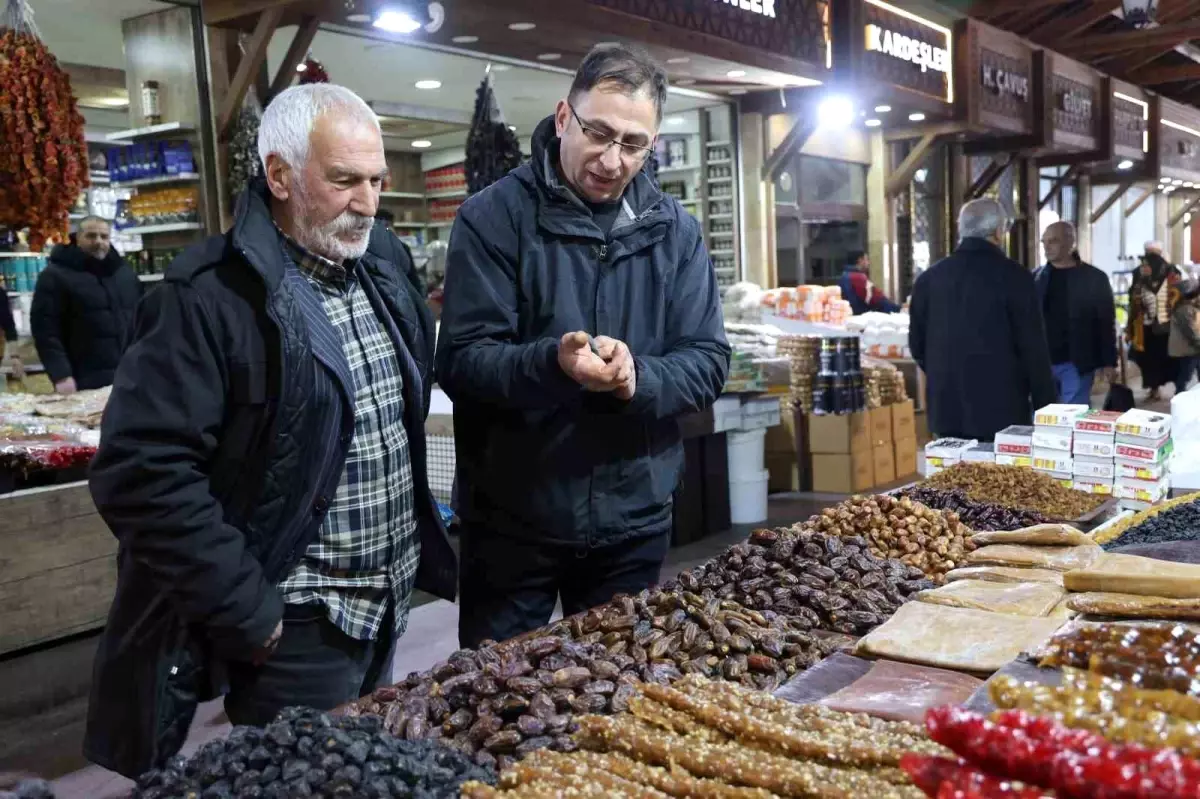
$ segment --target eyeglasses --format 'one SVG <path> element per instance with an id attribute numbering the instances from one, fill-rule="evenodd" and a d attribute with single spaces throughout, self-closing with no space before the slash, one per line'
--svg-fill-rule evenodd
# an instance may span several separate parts
<path id="1" fill-rule="evenodd" d="M 627 157 L 631 160 L 641 160 L 648 157 L 654 148 L 624 142 L 609 134 L 591 127 L 584 123 L 570 103 L 567 103 L 572 115 L 587 138 L 592 144 L 600 148 L 605 152 L 614 144 L 618 147 L 622 157 Z"/>

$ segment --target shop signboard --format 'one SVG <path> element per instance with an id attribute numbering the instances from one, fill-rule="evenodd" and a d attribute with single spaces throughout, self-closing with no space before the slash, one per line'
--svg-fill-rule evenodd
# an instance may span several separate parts
<path id="1" fill-rule="evenodd" d="M 1109 115 L 1111 122 L 1111 134 L 1114 158 L 1123 160 L 1127 159 L 1138 161 L 1146 159 L 1149 149 L 1149 136 L 1150 102 L 1140 88 L 1110 78 L 1108 91 Z"/>
<path id="2" fill-rule="evenodd" d="M 1035 68 L 1042 93 L 1039 117 L 1043 120 L 1043 138 L 1046 149 L 1057 153 L 1092 152 L 1101 149 L 1104 136 L 1104 94 L 1106 83 L 1102 75 L 1082 64 L 1062 56 L 1039 50 L 1035 55 Z"/>
<path id="3" fill-rule="evenodd" d="M 1033 48 L 1018 37 L 974 20 L 962 20 L 955 28 L 955 71 L 957 115 L 976 132 L 1006 135 L 1029 135 L 1037 133 L 1036 126 L 1038 119 L 1036 103 L 1045 97 L 1035 78 L 1035 60 Z"/>
<path id="4" fill-rule="evenodd" d="M 1158 158 L 1158 177 L 1200 182 L 1200 111 L 1160 97 L 1156 103 L 1158 107 L 1158 138 L 1156 150 Z"/>
<path id="5" fill-rule="evenodd" d="M 827 51 L 826 20 L 826 3 L 822 0 L 586 0 L 589 4 L 648 20 L 690 33 L 712 36 L 732 43 L 815 64 L 825 64 Z"/>
<path id="6" fill-rule="evenodd" d="M 833 40 L 833 61 L 840 78 L 880 84 L 928 102 L 949 103 L 953 98 L 952 51 L 951 30 L 883 0 L 850 0 L 833 4 L 834 35 Z"/>

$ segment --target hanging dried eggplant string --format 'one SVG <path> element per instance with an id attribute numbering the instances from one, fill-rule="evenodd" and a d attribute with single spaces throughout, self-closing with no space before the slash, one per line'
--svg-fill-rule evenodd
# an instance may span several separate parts
<path id="1" fill-rule="evenodd" d="M 522 158 L 519 142 L 514 132 L 506 123 L 493 88 L 490 67 L 477 91 L 477 98 L 466 150 L 465 170 L 470 193 L 475 194 L 498 180 L 520 165 Z"/>
<path id="2" fill-rule="evenodd" d="M 88 159 L 83 116 L 78 112 L 68 76 L 37 35 L 27 0 L 8 0 L 0 17 L 0 226 L 18 230 L 28 227 L 30 249 L 40 251 L 48 240 L 61 239 L 67 234 L 69 213 L 80 193 L 89 184 Z"/>
<path id="3" fill-rule="evenodd" d="M 255 88 L 251 85 L 247 92 L 241 108 L 235 121 L 228 148 L 228 187 L 231 203 L 246 189 L 250 182 L 262 172 L 257 143 L 262 113 L 262 107 Z M 242 34 L 239 38 L 239 45 L 244 55 L 246 35 Z"/>

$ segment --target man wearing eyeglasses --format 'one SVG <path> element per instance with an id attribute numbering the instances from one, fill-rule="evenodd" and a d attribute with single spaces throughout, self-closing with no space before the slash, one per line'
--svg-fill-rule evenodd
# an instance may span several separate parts
<path id="1" fill-rule="evenodd" d="M 463 204 L 451 234 L 437 359 L 439 383 L 454 402 L 461 546 L 460 645 L 473 648 L 485 639 L 503 640 L 547 623 L 560 597 L 565 616 L 655 584 L 669 545 L 673 502 L 684 459 L 676 417 L 708 407 L 718 397 L 728 369 L 730 350 L 724 335 L 718 286 L 697 221 L 660 190 L 644 167 L 656 141 L 668 92 L 663 68 L 636 48 L 608 47 L 592 50 L 578 70 L 568 96 L 534 133 L 532 160 Z"/>

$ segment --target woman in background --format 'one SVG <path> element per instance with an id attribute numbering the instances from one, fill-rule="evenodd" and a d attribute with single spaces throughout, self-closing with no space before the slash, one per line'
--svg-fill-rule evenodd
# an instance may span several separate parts
<path id="1" fill-rule="evenodd" d="M 1180 271 L 1165 260 L 1159 252 L 1150 249 L 1142 258 L 1130 289 L 1130 308 L 1129 337 L 1131 344 L 1131 357 L 1141 370 L 1144 387 L 1149 390 L 1148 401 L 1161 400 L 1160 387 L 1174 383 L 1179 373 L 1178 364 L 1170 355 L 1168 349 L 1171 313 L 1180 296 L 1178 285 L 1182 278 Z"/>
<path id="2" fill-rule="evenodd" d="M 1200 365 L 1200 308 L 1197 304 L 1200 300 L 1200 282 L 1190 280 L 1180 284 L 1180 299 L 1172 313 L 1168 348 L 1169 354 L 1179 365 L 1176 381 L 1176 393 L 1183 393 Z"/>

